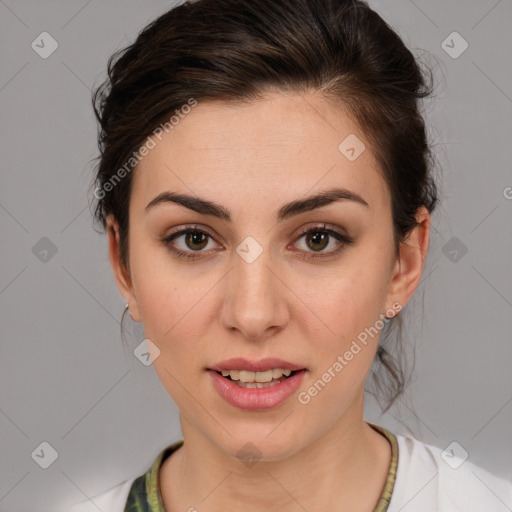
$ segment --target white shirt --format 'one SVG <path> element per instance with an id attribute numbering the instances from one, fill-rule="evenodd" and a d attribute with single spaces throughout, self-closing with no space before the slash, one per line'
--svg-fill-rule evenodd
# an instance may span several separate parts
<path id="1" fill-rule="evenodd" d="M 398 461 L 396 478 L 390 503 L 386 512 L 510 512 L 512 508 L 512 481 L 496 476 L 467 460 L 463 461 L 445 453 L 446 462 L 442 457 L 443 452 L 440 448 L 424 443 L 414 438 L 396 434 L 398 449 Z M 105 512 L 123 512 L 130 489 L 134 479 L 130 479 L 92 498 L 93 503 L 88 500 L 77 504 L 68 510 L 68 512 L 98 512 L 98 508 Z"/>

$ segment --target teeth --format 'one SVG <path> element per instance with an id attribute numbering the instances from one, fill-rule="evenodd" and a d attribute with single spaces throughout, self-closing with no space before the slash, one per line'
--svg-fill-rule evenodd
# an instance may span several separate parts
<path id="1" fill-rule="evenodd" d="M 249 382 L 235 381 L 236 385 L 240 387 L 247 388 L 265 388 L 270 387 L 276 385 L 280 383 L 280 381 L 273 381 L 265 383 L 255 382 Z"/>
<path id="2" fill-rule="evenodd" d="M 243 370 L 224 370 L 220 373 L 225 377 L 229 376 L 233 381 L 240 381 L 244 383 L 265 383 L 270 382 L 274 379 L 280 379 L 283 375 L 287 377 L 291 374 L 291 370 L 278 369 L 271 369 L 261 372 L 255 372 Z"/>

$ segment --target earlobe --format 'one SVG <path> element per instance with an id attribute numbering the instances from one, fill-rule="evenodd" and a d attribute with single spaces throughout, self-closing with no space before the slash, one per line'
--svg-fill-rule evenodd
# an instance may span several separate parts
<path id="1" fill-rule="evenodd" d="M 107 218 L 107 230 L 109 242 L 109 257 L 117 286 L 125 301 L 129 306 L 129 313 L 133 320 L 137 322 L 140 321 L 136 300 L 133 292 L 133 288 L 129 271 L 121 261 L 119 227 L 117 222 L 111 214 Z"/>
<path id="2" fill-rule="evenodd" d="M 421 279 L 425 261 L 429 246 L 430 238 L 430 227 L 431 217 L 428 211 L 425 207 L 421 207 L 416 216 L 418 225 L 412 229 L 408 236 L 400 245 L 400 253 L 394 267 L 392 280 L 389 287 L 387 301 L 390 305 L 398 302 L 403 308 L 413 295 Z"/>

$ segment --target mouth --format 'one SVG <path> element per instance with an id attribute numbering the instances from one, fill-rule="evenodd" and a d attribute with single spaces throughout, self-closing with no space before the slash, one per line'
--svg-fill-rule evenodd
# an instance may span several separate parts
<path id="1" fill-rule="evenodd" d="M 226 402 L 237 408 L 254 411 L 261 411 L 271 409 L 285 403 L 298 389 L 304 380 L 308 369 L 300 364 L 273 357 L 269 357 L 257 360 L 238 357 L 222 361 L 206 369 L 212 380 L 213 387 Z"/>
<path id="2" fill-rule="evenodd" d="M 292 377 L 297 373 L 306 370 L 292 370 L 278 368 L 260 372 L 255 372 L 244 370 L 229 370 L 215 371 L 218 375 L 232 382 L 239 387 L 247 389 L 257 389 L 268 388 L 279 384 Z"/>
<path id="3" fill-rule="evenodd" d="M 219 396 L 232 406 L 241 409 L 252 411 L 263 411 L 275 408 L 285 403 L 296 393 L 303 382 L 308 371 L 307 369 L 295 369 L 274 368 L 256 372 L 250 370 L 216 369 L 208 369 L 207 373 L 210 375 L 212 384 Z"/>

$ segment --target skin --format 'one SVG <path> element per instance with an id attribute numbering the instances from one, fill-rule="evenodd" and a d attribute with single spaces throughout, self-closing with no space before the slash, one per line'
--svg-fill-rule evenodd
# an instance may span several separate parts
<path id="1" fill-rule="evenodd" d="M 390 194 L 366 138 L 356 123 L 342 110 L 316 92 L 298 93 L 268 92 L 263 100 L 238 105 L 215 102 L 201 102 L 169 133 L 165 135 L 134 170 L 132 195 L 129 206 L 129 270 L 120 263 L 116 221 L 108 217 L 110 258 L 117 283 L 134 321 L 142 322 L 146 336 L 161 350 L 153 365 L 166 390 L 179 408 L 184 445 L 164 463 L 159 476 L 165 510 L 221 511 L 238 505 L 249 511 L 345 510 L 367 512 L 375 508 L 387 476 L 391 454 L 390 443 L 363 420 L 364 383 L 377 350 L 379 335 L 369 339 L 368 343 L 308 404 L 300 404 L 295 395 L 271 411 L 244 411 L 227 404 L 213 387 L 205 368 L 236 355 L 252 359 L 274 356 L 299 364 L 309 370 L 298 392 L 307 390 L 350 346 L 354 339 L 396 304 L 406 306 L 420 281 L 429 243 L 430 215 L 424 207 L 417 212 L 418 225 L 402 245 L 397 259 L 393 250 Z M 346 199 L 276 222 L 276 212 L 284 204 L 333 187 L 344 187 L 362 196 L 370 207 Z M 173 255 L 161 239 L 173 229 L 197 226 L 212 233 L 196 260 L 182 260 Z M 231 212 L 232 222 L 204 215 L 173 203 L 160 204 L 146 212 L 146 205 L 164 190 L 194 195 L 216 202 Z M 307 240 L 300 232 L 321 222 L 347 233 L 355 241 L 334 253 L 339 244 L 331 235 L 327 246 Z M 351 133 L 364 142 L 367 148 L 355 161 L 349 161 L 337 147 Z M 250 265 L 237 254 L 236 247 L 249 235 L 264 249 L 261 255 Z M 237 452 L 249 442 L 257 447 L 262 457 L 250 468 L 237 457 Z M 173 241 L 179 249 L 193 253 L 196 246 L 183 235 Z M 310 259 L 314 254 L 328 255 L 324 258 Z"/>

